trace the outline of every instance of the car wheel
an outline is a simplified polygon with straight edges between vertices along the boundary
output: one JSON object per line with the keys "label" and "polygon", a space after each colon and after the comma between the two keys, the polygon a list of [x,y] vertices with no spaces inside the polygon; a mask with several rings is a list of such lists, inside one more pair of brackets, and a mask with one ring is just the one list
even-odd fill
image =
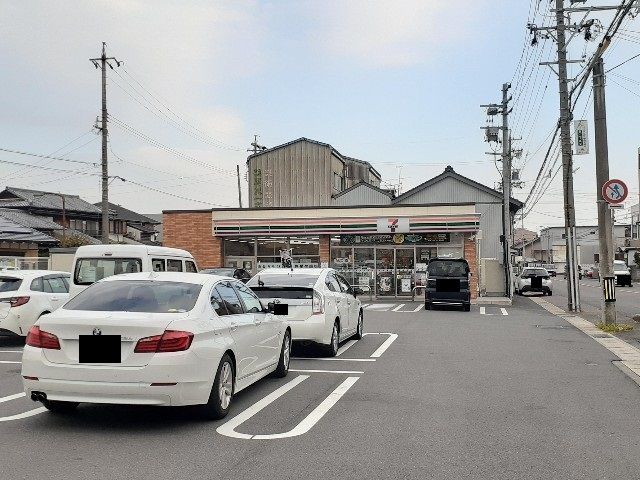
{"label": "car wheel", "polygon": [[433,305],[429,302],[425,302],[425,310],[431,310],[432,306]]}
{"label": "car wheel", "polygon": [[359,313],[359,314],[356,333],[355,332],[354,338],[358,340],[362,339],[363,335],[363,314],[362,309]]}
{"label": "car wheel", "polygon": [[550,296],[552,296],[552,291],[548,291],[548,293],[546,293]]}
{"label": "car wheel", "polygon": [[470,310],[470,304],[465,304],[464,307],[464,311],[469,312]]}
{"label": "car wheel", "polygon": [[340,337],[339,339],[340,334],[338,322],[336,321],[333,326],[332,335],[330,344],[325,346],[326,352],[330,357],[334,357],[337,355],[339,343]]}
{"label": "car wheel", "polygon": [[278,365],[274,372],[274,376],[278,378],[282,378],[287,376],[289,369],[291,349],[291,335],[288,329],[285,332]]}
{"label": "car wheel", "polygon": [[232,360],[229,354],[225,354],[222,358],[218,367],[209,398],[207,403],[202,406],[202,412],[204,417],[208,419],[215,420],[224,418],[228,413],[233,399],[234,389],[234,380],[235,374]]}
{"label": "car wheel", "polygon": [[51,400],[41,400],[42,403],[45,408],[51,412],[57,414],[69,414],[76,410],[80,402],[53,401]]}

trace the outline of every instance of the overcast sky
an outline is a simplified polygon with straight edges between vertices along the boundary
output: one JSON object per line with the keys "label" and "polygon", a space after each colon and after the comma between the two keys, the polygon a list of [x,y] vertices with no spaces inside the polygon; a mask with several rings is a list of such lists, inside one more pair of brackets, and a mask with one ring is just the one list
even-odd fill
{"label": "overcast sky", "polygon": [[[109,72],[108,99],[110,116],[110,174],[128,179],[112,181],[110,200],[142,213],[158,213],[163,209],[237,205],[235,165],[243,167],[254,132],[268,148],[304,136],[331,144],[344,154],[370,161],[389,183],[397,183],[400,175],[404,191],[442,172],[448,163],[458,172],[492,187],[500,179],[480,129],[487,119],[479,104],[500,101],[502,82],[513,81],[513,135],[521,138],[524,188],[514,195],[524,200],[537,174],[558,114],[557,80],[551,70],[536,63],[552,56],[553,42],[541,39],[538,47],[530,47],[525,25],[529,19],[543,25],[548,2],[523,0],[321,1],[138,1],[134,0],[34,1],[0,0],[0,77],[0,148],[66,157],[75,163],[0,152],[0,160],[37,165],[49,170],[0,163],[0,184],[78,194],[94,203],[100,199],[99,178],[100,140],[91,129],[100,111],[100,74],[88,60],[99,55],[102,40],[107,42],[107,53],[125,64]],[[638,193],[637,157],[640,104],[640,59],[636,59],[610,73],[607,94],[611,175],[628,181],[635,204]],[[592,109],[588,87],[576,108],[575,118],[589,118],[592,154],[574,158],[578,223],[596,223]],[[528,228],[563,224],[560,173],[524,222]],[[606,54],[608,68],[640,52],[640,19],[625,24],[622,38]],[[596,46],[576,36],[569,56],[578,59]],[[611,17],[599,15],[606,26]]]}

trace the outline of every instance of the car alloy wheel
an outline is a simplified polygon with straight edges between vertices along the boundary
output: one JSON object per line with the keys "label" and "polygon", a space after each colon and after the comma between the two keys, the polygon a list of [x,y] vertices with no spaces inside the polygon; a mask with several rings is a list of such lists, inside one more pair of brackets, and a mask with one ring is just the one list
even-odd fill
{"label": "car alloy wheel", "polygon": [[231,364],[226,360],[222,367],[220,376],[219,387],[219,395],[220,405],[223,410],[226,410],[231,402],[233,391],[233,370]]}

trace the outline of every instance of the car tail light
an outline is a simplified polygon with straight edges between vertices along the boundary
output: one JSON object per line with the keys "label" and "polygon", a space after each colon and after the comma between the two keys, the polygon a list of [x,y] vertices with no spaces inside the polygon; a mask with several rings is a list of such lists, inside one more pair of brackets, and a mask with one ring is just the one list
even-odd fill
{"label": "car tail light", "polygon": [[161,335],[142,338],[137,343],[134,352],[137,353],[150,353],[175,352],[188,350],[193,340],[193,333],[181,331],[175,331],[167,330]]}
{"label": "car tail light", "polygon": [[60,345],[58,337],[55,335],[42,330],[37,326],[33,325],[28,333],[26,341],[26,345],[39,348],[47,349],[60,350]]}
{"label": "car tail light", "polygon": [[25,304],[30,300],[30,296],[19,296],[17,297],[12,297],[10,300],[10,306],[13,307],[17,307]]}
{"label": "car tail light", "polygon": [[324,299],[322,295],[318,292],[314,290],[312,298],[312,313],[315,314],[320,314],[324,313]]}

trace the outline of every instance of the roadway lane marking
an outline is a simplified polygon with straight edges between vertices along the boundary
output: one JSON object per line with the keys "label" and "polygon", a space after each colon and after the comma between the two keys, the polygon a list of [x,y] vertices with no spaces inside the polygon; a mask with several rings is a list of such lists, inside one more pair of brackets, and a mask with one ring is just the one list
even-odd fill
{"label": "roadway lane marking", "polygon": [[21,361],[0,361],[0,364],[21,364]]}
{"label": "roadway lane marking", "polygon": [[254,435],[253,439],[263,440],[266,439],[275,439],[288,438],[305,434],[332,408],[357,381],[361,377],[348,377],[311,412],[295,427],[291,430],[285,433],[265,435]]}
{"label": "roadway lane marking", "polygon": [[501,310],[503,316],[509,315],[508,314],[508,313],[506,309],[504,308],[499,309]]}
{"label": "roadway lane marking", "polygon": [[4,397],[0,397],[0,403],[8,402],[9,401],[20,398],[26,396],[26,394],[25,392],[21,392],[21,393],[11,395]]}
{"label": "roadway lane marking", "polygon": [[5,417],[0,417],[0,422],[4,422],[22,419],[37,415],[46,411],[47,409],[44,407],[38,407],[40,408],[33,409],[23,413]]}
{"label": "roadway lane marking", "polygon": [[357,340],[353,339],[347,342],[342,346],[338,349],[336,356],[340,356],[341,355],[345,352],[352,346],[357,343]]}
{"label": "roadway lane marking", "polygon": [[400,310],[405,304],[399,304],[399,305],[392,309],[392,311],[396,312]]}
{"label": "roadway lane marking", "polygon": [[299,375],[299,376],[275,390],[222,425],[218,427],[216,431],[220,434],[230,437],[242,439],[252,439],[253,435],[236,432],[235,429],[292,389],[305,380],[310,377],[307,375]]}
{"label": "roadway lane marking", "polygon": [[[379,358],[390,346],[398,337],[398,335],[394,333],[376,333],[379,335],[389,335],[389,337],[374,353],[370,355],[370,358]],[[367,335],[366,333],[363,335]]]}
{"label": "roadway lane marking", "polygon": [[324,373],[345,374],[364,374],[364,371],[345,371],[323,370],[311,370],[293,369],[289,369],[289,372],[304,373]]}

